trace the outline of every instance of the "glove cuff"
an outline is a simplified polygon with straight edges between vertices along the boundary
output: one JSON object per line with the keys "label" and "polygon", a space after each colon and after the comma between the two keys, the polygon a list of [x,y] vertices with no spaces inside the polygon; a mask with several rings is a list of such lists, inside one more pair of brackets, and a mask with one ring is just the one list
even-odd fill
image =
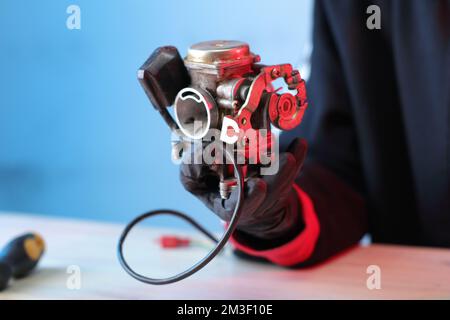
{"label": "glove cuff", "polygon": [[275,212],[271,214],[275,217],[280,217],[277,221],[268,228],[263,229],[259,228],[245,228],[245,230],[237,229],[234,234],[234,238],[239,239],[246,243],[249,246],[257,250],[265,250],[278,247],[293,240],[295,238],[302,232],[305,226],[302,217],[302,206],[297,193],[293,187],[286,201],[286,205],[281,210],[284,212],[280,213]]}
{"label": "glove cuff", "polygon": [[261,259],[268,260],[279,265],[286,266],[294,266],[309,259],[314,251],[320,232],[320,225],[312,201],[307,194],[298,187],[294,185],[296,191],[302,205],[302,220],[305,223],[304,230],[301,232],[292,240],[274,248],[258,248],[258,245],[249,242],[247,238],[243,239],[236,237],[239,235],[234,235],[230,240],[234,247],[240,252],[255,259]]}

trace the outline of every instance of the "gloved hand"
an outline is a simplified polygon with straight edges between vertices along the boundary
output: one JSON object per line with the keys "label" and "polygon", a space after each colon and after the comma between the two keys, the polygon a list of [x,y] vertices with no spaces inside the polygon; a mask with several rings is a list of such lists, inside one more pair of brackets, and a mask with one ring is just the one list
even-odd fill
{"label": "gloved hand", "polygon": [[[299,234],[304,226],[300,213],[301,209],[297,193],[293,188],[293,184],[301,169],[306,155],[307,145],[305,140],[299,138],[293,141],[286,152],[280,153],[279,160],[279,169],[277,174],[258,177],[250,177],[245,184],[245,196],[241,216],[238,223],[237,232],[248,238],[254,238],[259,245],[267,239],[266,243],[273,247],[289,241]],[[228,200],[223,200],[220,196],[218,188],[219,177],[206,164],[182,164],[180,174],[181,181],[185,189],[200,199],[203,203],[223,220],[230,221],[237,199],[237,190],[233,190]]]}

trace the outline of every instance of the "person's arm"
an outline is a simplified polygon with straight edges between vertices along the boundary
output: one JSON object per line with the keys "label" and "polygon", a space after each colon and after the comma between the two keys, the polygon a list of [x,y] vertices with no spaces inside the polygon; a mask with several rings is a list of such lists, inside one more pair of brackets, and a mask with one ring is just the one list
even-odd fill
{"label": "person's arm", "polygon": [[318,0],[315,5],[312,65],[310,81],[308,81],[308,98],[310,106],[306,112],[302,124],[299,129],[282,135],[281,143],[286,145],[293,139],[300,136],[308,141],[309,148],[307,157],[301,173],[295,182],[299,200],[298,211],[304,224],[303,230],[292,239],[274,248],[266,245],[264,241],[240,231],[235,232],[233,243],[237,249],[251,256],[263,258],[284,266],[306,266],[320,262],[356,244],[367,231],[367,211],[364,199],[364,185],[360,165],[357,137],[355,133],[350,95],[341,63],[341,57],[328,20],[327,5],[325,1]]}
{"label": "person's arm", "polygon": [[[283,266],[303,266],[317,263],[357,243],[367,230],[367,214],[363,199],[363,186],[359,164],[357,142],[352,115],[349,95],[341,65],[341,60],[328,23],[323,1],[317,0],[315,11],[314,44],[312,72],[308,95],[310,104],[299,130],[294,130],[283,136],[281,142],[290,146],[280,153],[279,162],[279,169],[276,174],[249,178],[245,186],[245,198],[240,219],[231,240],[237,250],[248,255],[264,259]],[[217,188],[218,178],[206,165],[182,164],[180,174],[181,181],[186,189],[198,198],[212,211],[225,221],[229,221],[236,203],[237,191],[232,192],[229,199],[222,199]],[[306,141],[298,137],[305,137],[310,146],[307,161],[303,164],[307,153]]]}

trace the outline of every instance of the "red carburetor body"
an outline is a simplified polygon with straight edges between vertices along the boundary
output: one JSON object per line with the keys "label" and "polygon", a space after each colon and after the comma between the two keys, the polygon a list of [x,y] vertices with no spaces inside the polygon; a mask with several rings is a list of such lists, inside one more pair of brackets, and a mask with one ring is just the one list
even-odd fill
{"label": "red carburetor body", "polygon": [[[291,130],[300,124],[307,106],[305,83],[298,71],[293,69],[290,64],[283,64],[267,66],[260,64],[260,57],[251,52],[248,44],[238,41],[209,41],[196,44],[190,47],[183,61],[174,47],[159,47],[140,69],[138,77],[153,104],[173,130],[177,132],[180,140],[174,143],[174,156],[179,156],[187,143],[204,139],[212,128],[225,132],[226,143],[230,143],[229,127],[223,124],[233,124],[232,128],[237,138],[231,140],[234,145],[244,147],[245,167],[249,164],[260,165],[260,158],[249,159],[250,153],[247,133],[252,130],[257,132],[264,131],[265,147],[271,144],[270,124],[282,130]],[[227,198],[232,189],[236,184],[228,166],[224,165],[215,166],[220,178],[220,190],[223,198]],[[283,78],[289,92],[280,93],[273,88],[272,81]],[[174,106],[174,120],[167,110],[170,105]],[[258,140],[257,149],[261,145]]]}

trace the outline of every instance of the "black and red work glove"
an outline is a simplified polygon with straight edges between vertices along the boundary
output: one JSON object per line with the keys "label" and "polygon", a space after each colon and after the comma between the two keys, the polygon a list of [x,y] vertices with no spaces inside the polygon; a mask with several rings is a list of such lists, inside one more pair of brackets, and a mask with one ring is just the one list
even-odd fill
{"label": "black and red work glove", "polygon": [[[298,194],[292,186],[302,167],[306,155],[307,145],[305,140],[298,138],[292,142],[286,152],[280,153],[278,174],[249,178],[245,185],[245,196],[241,216],[239,220],[236,233],[239,238],[245,238],[245,241],[253,246],[263,249],[278,246],[295,238],[303,228],[303,222],[301,216],[301,205],[298,199]],[[205,164],[181,164],[180,179],[185,189],[201,200],[204,204],[224,221],[230,221],[237,199],[237,190],[233,190],[228,200],[222,199],[218,191],[219,180],[218,175]]]}

